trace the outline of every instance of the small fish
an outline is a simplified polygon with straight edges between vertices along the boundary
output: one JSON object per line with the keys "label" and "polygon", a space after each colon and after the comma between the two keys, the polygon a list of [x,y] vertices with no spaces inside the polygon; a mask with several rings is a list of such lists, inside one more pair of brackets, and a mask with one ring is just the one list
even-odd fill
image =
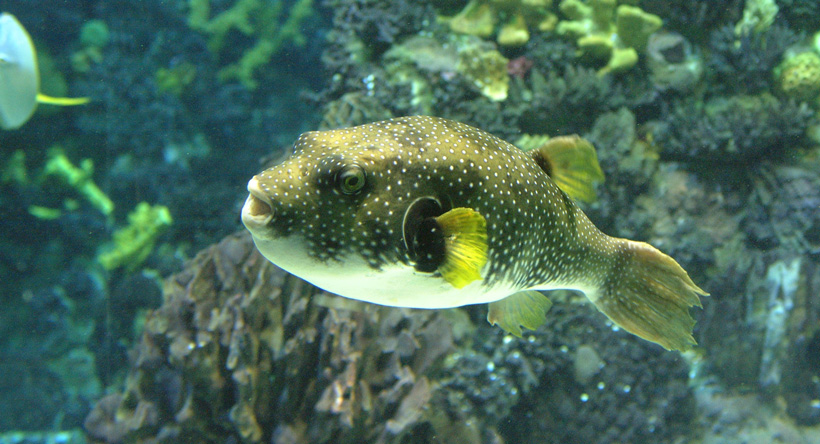
{"label": "small fish", "polygon": [[35,48],[31,38],[20,22],[13,15],[3,12],[0,16],[0,128],[7,129],[15,129],[23,125],[31,117],[39,103],[62,106],[82,105],[89,102],[89,98],[76,98],[54,97],[48,96],[39,92],[39,72]]}
{"label": "small fish", "polygon": [[490,302],[488,321],[520,337],[523,327],[534,329],[543,323],[551,301],[537,290],[571,289],[582,291],[599,310],[625,330],[670,349],[689,349],[694,343],[689,306],[700,306],[699,295],[705,295],[676,261],[646,243],[610,237],[597,230],[570,196],[589,201],[596,197],[591,183],[604,179],[593,146],[576,136],[554,138],[538,149],[526,152],[490,134],[461,123],[434,117],[411,116],[337,130],[308,132],[299,137],[288,160],[253,177],[248,184],[249,195],[242,210],[242,220],[260,252],[275,265],[330,292],[380,305],[435,309]]}

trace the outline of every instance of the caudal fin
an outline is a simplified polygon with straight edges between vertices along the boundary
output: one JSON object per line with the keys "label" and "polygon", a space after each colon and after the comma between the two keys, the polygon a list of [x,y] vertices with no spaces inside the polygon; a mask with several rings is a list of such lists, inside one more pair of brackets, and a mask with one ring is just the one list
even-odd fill
{"label": "caudal fin", "polygon": [[648,244],[618,238],[619,251],[616,255],[615,263],[604,284],[596,293],[589,296],[596,307],[622,328],[642,338],[659,344],[669,350],[686,350],[697,344],[691,333],[695,322],[689,314],[689,308],[693,306],[702,307],[698,295],[708,295],[693,282],[686,272],[675,260]]}

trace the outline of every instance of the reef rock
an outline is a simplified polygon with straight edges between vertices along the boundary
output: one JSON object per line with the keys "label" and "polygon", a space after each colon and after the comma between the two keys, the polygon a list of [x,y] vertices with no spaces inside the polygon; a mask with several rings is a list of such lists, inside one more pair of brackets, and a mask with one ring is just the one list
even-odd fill
{"label": "reef rock", "polygon": [[[149,316],[140,342],[132,352],[132,363],[124,391],[102,398],[84,422],[91,443],[219,442],[271,443],[436,442],[434,438],[464,429],[457,416],[432,418],[431,412],[439,387],[428,375],[454,346],[452,325],[441,311],[403,310],[369,305],[329,295],[273,266],[256,251],[247,233],[232,235],[197,255],[183,271],[165,280],[163,305]],[[476,438],[470,442],[481,442],[476,431],[465,434]]]}

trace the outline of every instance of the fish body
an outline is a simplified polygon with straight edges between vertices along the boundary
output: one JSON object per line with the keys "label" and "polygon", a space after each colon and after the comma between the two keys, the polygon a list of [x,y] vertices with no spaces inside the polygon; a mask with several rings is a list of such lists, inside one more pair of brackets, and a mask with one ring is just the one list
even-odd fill
{"label": "fish body", "polygon": [[343,129],[304,133],[296,142],[290,159],[255,176],[248,184],[249,194],[241,215],[259,251],[276,265],[328,291],[342,296],[383,305],[419,308],[444,308],[491,302],[489,319],[520,335],[519,324],[532,328],[541,323],[549,301],[532,290],[572,289],[582,291],[597,307],[625,329],[669,348],[686,348],[694,343],[688,308],[699,303],[697,295],[702,293],[675,261],[646,244],[610,237],[597,230],[565,190],[589,196],[589,179],[600,174],[593,148],[571,139],[528,153],[488,133],[461,123],[435,117],[412,116]]}
{"label": "fish body", "polygon": [[0,128],[8,130],[19,128],[31,117],[39,103],[63,106],[81,105],[89,102],[89,98],[76,98],[54,97],[48,96],[39,92],[39,73],[35,48],[32,39],[24,27],[11,13],[0,13]]}

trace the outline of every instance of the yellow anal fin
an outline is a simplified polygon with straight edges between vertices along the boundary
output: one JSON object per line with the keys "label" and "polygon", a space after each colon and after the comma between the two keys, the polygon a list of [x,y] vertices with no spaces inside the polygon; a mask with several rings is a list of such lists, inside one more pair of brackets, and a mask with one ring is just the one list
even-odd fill
{"label": "yellow anal fin", "polygon": [[595,293],[588,295],[596,307],[623,329],[642,338],[659,344],[669,350],[686,350],[697,344],[692,335],[695,322],[689,313],[689,307],[701,305],[699,297],[708,295],[693,282],[686,272],[675,260],[648,244],[619,238],[619,248],[614,267],[610,272],[605,284]]}
{"label": "yellow anal fin", "polygon": [[480,271],[487,261],[487,244],[486,221],[481,214],[471,208],[455,208],[435,218],[445,239],[445,257],[438,270],[445,280],[457,288],[462,288],[471,282],[481,279]]}
{"label": "yellow anal fin", "polygon": [[546,296],[537,291],[531,290],[516,293],[498,301],[490,303],[487,319],[491,324],[499,326],[507,332],[520,338],[522,334],[522,326],[533,331],[546,321],[546,314],[553,304]]}
{"label": "yellow anal fin", "polygon": [[36,97],[38,103],[51,105],[62,106],[74,106],[87,104],[91,99],[87,97],[72,98],[64,97],[54,97],[50,96],[40,93],[38,93]]}
{"label": "yellow anal fin", "polygon": [[604,175],[599,165],[595,149],[592,144],[576,135],[552,138],[539,148],[530,151],[533,158],[538,164],[563,191],[573,198],[586,202],[593,202],[597,199],[593,183],[604,181]]}

